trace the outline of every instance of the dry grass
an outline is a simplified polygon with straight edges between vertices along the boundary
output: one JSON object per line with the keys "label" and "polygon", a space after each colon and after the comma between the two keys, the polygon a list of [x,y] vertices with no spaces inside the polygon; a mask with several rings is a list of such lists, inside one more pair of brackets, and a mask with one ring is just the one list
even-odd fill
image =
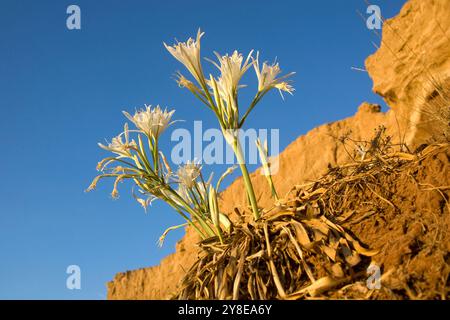
{"label": "dry grass", "polygon": [[[236,228],[223,244],[214,241],[201,243],[203,254],[190,270],[184,280],[182,288],[177,298],[185,299],[296,299],[308,296],[313,296],[352,280],[360,275],[361,255],[372,255],[376,252],[365,249],[344,229],[321,214],[314,213],[314,208],[308,205],[296,206],[297,201],[290,205],[279,206],[266,213],[262,219],[256,223],[245,223]],[[322,264],[325,269],[319,270],[312,266]]]}
{"label": "dry grass", "polygon": [[425,124],[431,136],[432,142],[450,142],[450,79],[443,81],[432,79],[431,82],[433,89],[429,95],[423,99],[423,105],[420,111],[423,116],[424,121],[420,124]]}

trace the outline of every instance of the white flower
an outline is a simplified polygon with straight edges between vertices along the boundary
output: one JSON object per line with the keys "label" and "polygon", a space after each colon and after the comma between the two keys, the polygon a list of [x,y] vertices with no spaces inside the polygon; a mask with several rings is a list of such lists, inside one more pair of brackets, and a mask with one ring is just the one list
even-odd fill
{"label": "white flower", "polygon": [[[187,164],[180,168],[177,173],[178,180],[179,186],[178,184],[177,194],[187,203],[194,206],[198,206],[198,202],[194,201],[193,200],[191,192],[203,202],[206,203],[208,202],[208,189],[211,183],[213,176],[213,172],[209,178],[206,182],[201,181],[197,181],[197,179],[200,175],[201,170],[201,166],[197,163],[193,162],[192,163],[188,162]],[[180,201],[174,201],[178,203]]]}
{"label": "white flower", "polygon": [[131,121],[135,124],[137,128],[144,132],[147,136],[157,139],[160,135],[171,123],[170,121],[172,116],[175,111],[167,111],[167,108],[163,111],[159,106],[159,105],[152,109],[151,106],[146,105],[145,108],[138,111],[132,116],[128,113],[124,111],[124,115]]}
{"label": "white flower", "polygon": [[179,42],[169,47],[165,42],[164,44],[165,48],[179,61],[187,68],[197,81],[201,83],[203,80],[203,73],[201,65],[200,52],[200,40],[204,34],[199,28],[196,40],[190,38],[185,42]]}
{"label": "white flower", "polygon": [[[188,191],[188,189],[185,185],[181,184],[179,184],[179,185],[176,192],[186,203],[190,205],[194,205]],[[183,206],[183,203],[181,202],[177,199],[173,199],[177,204]]]}
{"label": "white flower", "polygon": [[196,91],[196,87],[195,86],[191,81],[186,78],[179,72],[178,71],[176,81],[179,86],[179,87],[188,89],[191,91]]}
{"label": "white flower", "polygon": [[179,183],[181,185],[188,188],[193,188],[196,182],[196,180],[200,175],[201,171],[201,167],[199,163],[193,162],[188,161],[186,164],[180,167],[179,168],[176,175]]}
{"label": "white flower", "polygon": [[[244,85],[239,85],[240,80],[245,73],[253,63],[249,63],[253,51],[250,52],[245,61],[241,53],[234,51],[230,57],[228,54],[222,56],[216,52],[216,55],[219,61],[219,64],[213,61],[209,60],[212,63],[219,69],[221,73],[219,77],[216,81],[221,97],[226,101],[229,97],[234,98],[236,94],[238,89]],[[211,81],[207,81],[211,88],[212,86]]]}
{"label": "white flower", "polygon": [[[124,132],[113,138],[112,139],[110,144],[109,142],[107,146],[106,146],[100,143],[98,143],[99,146],[104,149],[108,151],[110,151],[117,154],[121,156],[130,156],[131,154],[129,150],[130,148],[135,147],[137,146],[134,140],[129,141],[129,135],[128,126],[127,122],[124,126]],[[125,142],[122,138],[123,135],[125,138]]]}
{"label": "white flower", "polygon": [[191,81],[187,79],[179,72],[178,72],[176,76],[177,76],[176,81],[179,87],[182,88],[186,88],[190,91],[200,99],[202,98],[200,97],[205,97],[204,93]]}
{"label": "white flower", "polygon": [[282,77],[278,78],[277,77],[281,72],[278,62],[271,65],[264,61],[262,68],[260,70],[259,63],[259,51],[255,60],[254,61],[254,66],[258,80],[258,91],[261,92],[272,89],[273,88],[277,88],[280,92],[283,91],[287,92],[292,95],[294,88],[285,81],[282,81],[295,73],[290,73]]}
{"label": "white flower", "polygon": [[141,190],[138,190],[140,194],[141,194],[147,197],[145,198],[139,198],[133,191],[132,194],[136,201],[143,207],[145,212],[147,213],[147,207],[151,205],[153,201],[157,200],[157,197],[147,193]]}

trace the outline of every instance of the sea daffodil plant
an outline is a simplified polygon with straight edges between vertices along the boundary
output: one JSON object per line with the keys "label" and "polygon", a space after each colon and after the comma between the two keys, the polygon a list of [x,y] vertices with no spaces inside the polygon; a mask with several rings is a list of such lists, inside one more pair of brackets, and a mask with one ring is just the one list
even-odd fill
{"label": "sea daffodil plant", "polygon": [[[97,168],[101,173],[95,177],[87,191],[93,190],[101,178],[115,178],[112,194],[113,199],[118,197],[118,184],[126,179],[132,181],[137,188],[137,195],[133,190],[133,195],[137,202],[146,210],[154,200],[161,199],[167,203],[186,220],[185,224],[168,228],[159,239],[161,244],[169,231],[187,225],[193,226],[202,239],[217,237],[222,241],[224,232],[230,232],[232,225],[227,216],[220,212],[218,202],[218,194],[222,180],[236,168],[232,166],[221,176],[216,184],[212,184],[212,174],[207,180],[203,177],[201,164],[194,160],[183,165],[174,171],[159,147],[159,140],[164,131],[173,123],[172,119],[174,111],[163,110],[160,106],[153,107],[145,105],[143,109],[137,111],[132,115],[124,111],[125,116],[136,127],[130,130],[127,122],[122,132],[105,145],[100,142],[98,146],[114,154],[99,162]],[[244,60],[243,55],[235,51],[230,55],[221,55],[216,52],[217,62],[209,60],[221,72],[216,78],[212,75],[205,76],[201,62],[200,41],[204,34],[199,30],[195,40],[190,38],[185,42],[178,42],[171,46],[164,44],[166,48],[178,61],[182,63],[193,77],[193,82],[179,72],[177,80],[180,87],[185,87],[213,112],[217,118],[226,141],[233,149],[242,172],[248,197],[255,220],[259,219],[260,213],[240,143],[238,133],[250,113],[266,93],[273,89],[292,94],[294,89],[286,80],[292,73],[279,77],[281,71],[278,64],[259,63],[259,52],[254,58],[252,50]],[[243,115],[239,106],[239,90],[245,86],[240,83],[242,77],[252,66],[255,70],[258,82],[257,92]],[[273,194],[277,198],[276,192],[272,180],[268,161],[267,146],[263,147],[257,142],[264,170]]]}

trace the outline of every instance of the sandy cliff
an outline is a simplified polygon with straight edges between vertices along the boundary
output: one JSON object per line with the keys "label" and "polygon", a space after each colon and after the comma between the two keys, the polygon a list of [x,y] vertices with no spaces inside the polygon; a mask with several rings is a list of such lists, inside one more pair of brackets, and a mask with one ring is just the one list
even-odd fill
{"label": "sandy cliff", "polygon": [[[421,120],[420,110],[423,99],[433,94],[430,84],[432,78],[450,82],[450,0],[409,0],[395,18],[387,20],[383,28],[382,43],[378,51],[366,60],[366,68],[374,83],[373,90],[382,96],[391,108],[387,113],[380,112],[380,107],[369,103],[362,103],[353,117],[317,127],[294,141],[279,155],[279,172],[273,178],[281,195],[287,192],[293,185],[302,183],[319,176],[325,172],[329,164],[334,165],[348,161],[348,154],[336,138],[352,131],[352,138],[360,140],[369,139],[373,136],[374,129],[381,125],[386,126],[389,134],[397,141],[404,135],[410,145],[418,145],[427,139],[426,126]],[[187,234],[177,245],[176,252],[162,260],[158,266],[117,274],[113,280],[108,283],[108,299],[163,299],[168,297],[174,292],[179,281],[196,257],[196,235],[187,229]],[[225,213],[246,204],[242,178],[235,180],[221,195],[221,208]],[[260,206],[268,206],[272,205],[266,182],[258,171],[252,174]]]}
{"label": "sandy cliff", "polygon": [[426,127],[427,125],[422,112],[424,101],[433,96],[434,92],[433,80],[450,83],[450,0],[410,0],[404,6],[399,14],[395,18],[387,20],[383,27],[382,41],[378,51],[366,60],[366,67],[374,84],[373,91],[382,96],[386,102],[396,113],[407,143],[414,144],[428,138]]}

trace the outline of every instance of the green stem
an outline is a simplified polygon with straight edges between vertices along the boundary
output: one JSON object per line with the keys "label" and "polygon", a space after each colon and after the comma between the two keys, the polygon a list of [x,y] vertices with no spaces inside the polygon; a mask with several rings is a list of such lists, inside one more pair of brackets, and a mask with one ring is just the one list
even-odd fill
{"label": "green stem", "polygon": [[234,145],[232,146],[237,158],[243,177],[248,196],[252,209],[255,221],[259,219],[260,217],[259,211],[254,191],[250,177],[245,163],[245,160],[240,143],[238,138],[234,138]]}
{"label": "green stem", "polygon": [[192,209],[186,201],[174,191],[171,190],[172,193],[178,200],[182,204],[183,208],[195,218],[196,218],[202,228],[208,235],[212,237],[216,235],[214,231],[213,230],[203,218],[193,209]]}
{"label": "green stem", "polygon": [[239,122],[239,127],[240,129],[243,125],[246,119],[250,113],[253,109],[267,92],[267,89],[266,91],[258,92],[254,98],[251,104]]}
{"label": "green stem", "polygon": [[195,225],[196,224],[183,213],[176,205],[172,204],[170,205],[186,220],[189,225],[193,227],[195,231],[199,234],[203,241],[204,240],[208,237]]}
{"label": "green stem", "polygon": [[207,232],[210,237],[216,236],[215,232],[213,230],[204,219],[197,214],[192,208],[188,207],[186,207],[186,209],[189,213],[195,217],[203,229],[204,230]]}

